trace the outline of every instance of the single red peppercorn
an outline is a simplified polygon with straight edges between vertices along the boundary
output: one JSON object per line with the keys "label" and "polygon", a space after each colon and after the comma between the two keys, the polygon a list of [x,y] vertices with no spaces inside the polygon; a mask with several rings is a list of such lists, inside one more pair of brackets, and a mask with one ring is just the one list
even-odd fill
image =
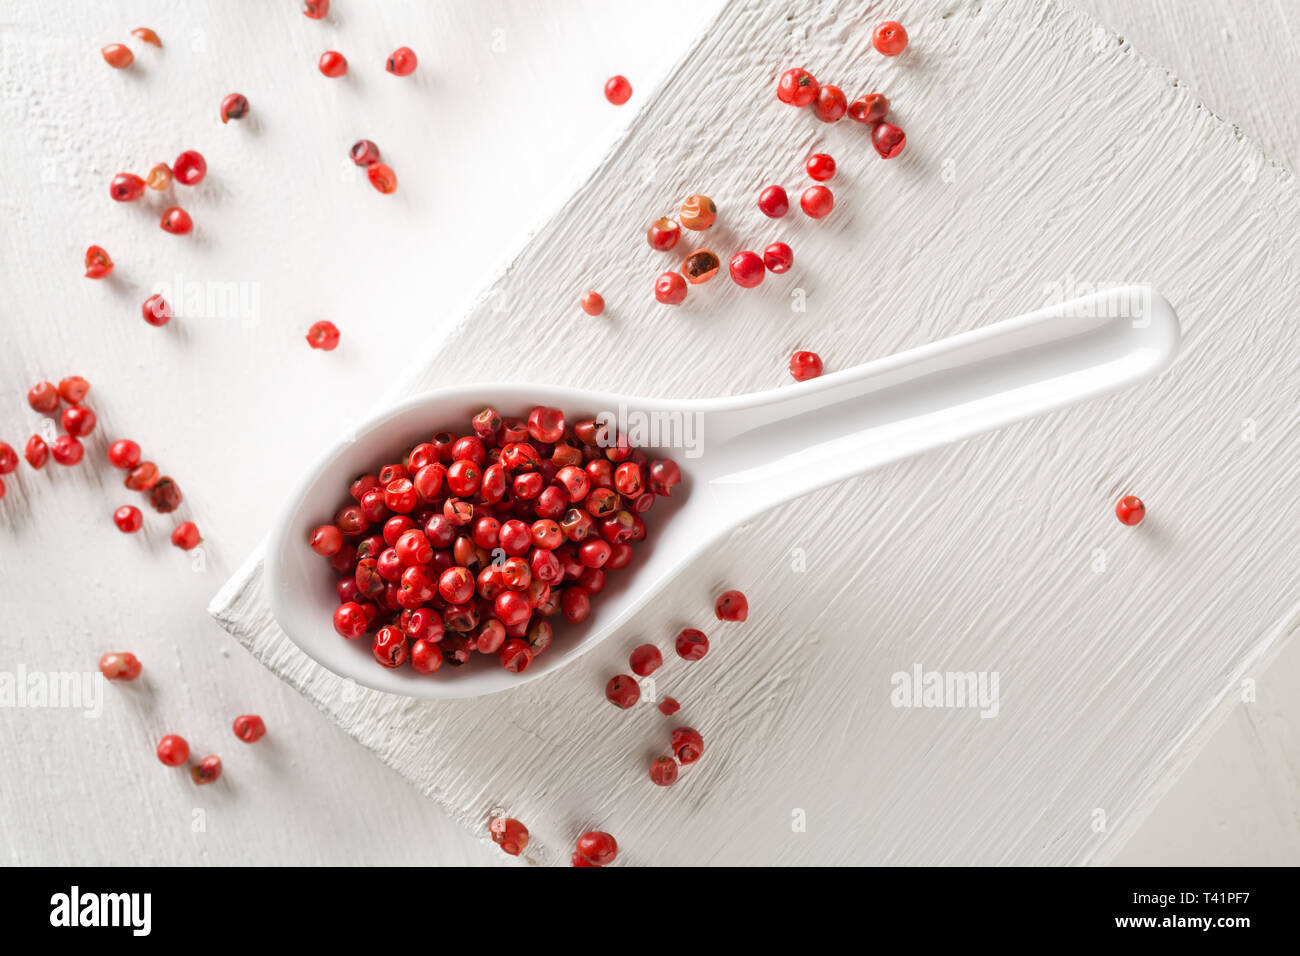
{"label": "single red peppercorn", "polygon": [[633,706],[640,698],[640,687],[635,679],[626,675],[617,675],[609,680],[605,689],[605,697],[612,703],[621,709],[627,709]]}
{"label": "single red peppercorn", "polygon": [[777,96],[781,102],[801,108],[809,105],[817,98],[819,86],[815,78],[808,71],[801,68],[793,68],[785,72],[778,81]]}
{"label": "single red peppercorn", "polygon": [[855,100],[848,108],[848,114],[850,118],[860,123],[873,125],[884,119],[890,108],[889,100],[882,94],[872,93]]}
{"label": "single red peppercorn", "polygon": [[746,596],[740,590],[727,590],[718,597],[715,603],[715,614],[719,620],[735,622],[742,622],[747,619],[748,607]]}
{"label": "single red peppercorn", "polygon": [[811,178],[817,181],[827,181],[834,177],[836,169],[836,162],[830,155],[822,153],[811,154],[806,163],[806,171]]}
{"label": "single red peppercorn", "polygon": [[321,19],[327,16],[330,8],[330,0],[305,0],[303,12],[308,18],[317,19]]}
{"label": "single red peppercorn", "polygon": [[124,533],[134,533],[140,530],[143,524],[143,515],[139,508],[132,506],[124,506],[117,509],[113,515],[114,522],[120,531]]}
{"label": "single red peppercorn", "polygon": [[369,619],[362,605],[356,602],[347,602],[335,609],[333,616],[333,623],[336,630],[343,637],[349,639],[356,639],[365,633],[369,625]]}
{"label": "single red peppercorn", "polygon": [[58,394],[62,399],[70,404],[78,404],[83,400],[90,389],[90,383],[81,376],[71,376],[61,380],[58,387]]}
{"label": "single red peppercorn", "polygon": [[397,189],[397,180],[394,171],[384,163],[376,161],[367,167],[367,175],[374,188],[384,194],[391,194]]}
{"label": "single red peppercorn", "polygon": [[683,203],[679,212],[679,219],[682,226],[693,231],[701,231],[706,230],[712,226],[716,220],[717,214],[716,204],[708,197],[701,194],[695,194],[687,198]]}
{"label": "single red peppercorn", "polygon": [[386,69],[389,73],[403,77],[409,75],[416,69],[418,62],[416,54],[408,47],[403,46],[398,48],[390,54],[386,62]]}
{"label": "single red peppercorn", "polygon": [[820,185],[814,185],[805,190],[801,196],[800,205],[805,214],[812,218],[819,219],[824,217],[832,211],[834,203],[834,198],[830,189]]}
{"label": "single red peppercorn", "polygon": [[843,92],[837,87],[830,85],[822,85],[818,91],[814,106],[814,115],[824,122],[835,122],[844,116],[847,110],[847,101]]}
{"label": "single red peppercorn", "polygon": [[874,48],[884,56],[896,56],[903,52],[908,42],[907,32],[901,24],[895,21],[886,21],[879,24],[873,32],[872,41]]}
{"label": "single red peppercorn", "polygon": [[647,232],[647,240],[651,247],[659,251],[666,251],[672,249],[680,239],[681,227],[675,220],[667,217],[661,217],[653,222]]}
{"label": "single red peppercorn", "polygon": [[679,274],[675,272],[664,272],[657,280],[655,286],[655,297],[658,302],[669,305],[677,305],[685,300],[688,289],[686,280]]}
{"label": "single red peppercorn", "polygon": [[1125,496],[1118,501],[1115,510],[1117,518],[1125,525],[1134,526],[1138,524],[1145,518],[1145,505],[1140,499],[1134,496]]}
{"label": "single red peppercorn", "polygon": [[156,485],[159,479],[159,473],[156,465],[152,462],[146,461],[132,468],[124,481],[124,486],[131,490],[140,491],[148,491]]}
{"label": "single red peppercorn", "polygon": [[30,466],[39,470],[45,465],[48,458],[49,450],[47,445],[41,437],[33,434],[25,445],[24,455]]}
{"label": "single red peppercorn", "polygon": [[614,105],[623,105],[629,100],[632,94],[632,87],[627,78],[621,75],[615,75],[608,79],[604,88],[604,95],[609,102]]}
{"label": "single red peppercorn", "polygon": [[164,211],[160,224],[163,230],[173,234],[181,235],[189,233],[193,227],[193,221],[189,214],[179,207],[173,206]]}
{"label": "single red peppercorn", "polygon": [[122,44],[115,43],[104,46],[101,50],[101,54],[106,63],[115,69],[124,69],[133,63],[134,55],[130,49]]}
{"label": "single red peppercorn", "polygon": [[398,667],[405,662],[408,652],[408,639],[398,628],[389,626],[380,628],[376,633],[372,643],[372,651],[377,661],[383,666],[390,669]]}
{"label": "single red peppercorn", "polygon": [[513,855],[518,855],[527,847],[530,837],[527,827],[519,821],[509,817],[498,817],[492,821],[489,828],[492,840],[508,854]]}
{"label": "single red peppercorn", "polygon": [[523,672],[532,662],[534,654],[529,644],[524,640],[513,638],[505,641],[498,652],[498,660],[503,668],[513,673]]}
{"label": "single red peppercorn", "polygon": [[672,757],[662,756],[651,762],[649,773],[651,781],[658,786],[670,786],[678,780],[679,769],[676,761]]}
{"label": "single red peppercorn", "polygon": [[312,324],[305,338],[312,348],[327,351],[331,351],[338,346],[340,339],[340,330],[331,322],[324,320]]}
{"label": "single red peppercorn", "polygon": [[146,27],[132,29],[131,34],[143,42],[156,47],[161,48],[162,44],[160,39],[155,31]]}
{"label": "single red peppercorn", "polygon": [[887,122],[879,122],[872,128],[872,143],[878,154],[885,159],[894,158],[904,150],[906,143],[906,136],[903,130],[896,126]]}
{"label": "single red peppercorn", "polygon": [[823,364],[821,358],[816,353],[808,351],[797,351],[792,356],[789,365],[790,374],[799,382],[819,377],[823,371]]}
{"label": "single red peppercorn", "polygon": [[97,417],[92,410],[84,406],[71,406],[64,410],[61,420],[62,427],[67,434],[78,438],[85,437],[92,433],[97,423]]}
{"label": "single red peppercorn", "polygon": [[177,526],[172,532],[171,541],[174,546],[186,551],[191,550],[201,542],[201,535],[196,525],[190,521],[186,521]]}
{"label": "single red peppercorn", "polygon": [[793,264],[793,254],[790,246],[783,242],[775,242],[766,247],[763,256],[763,262],[767,269],[775,274],[781,274],[789,270]]}
{"label": "single red peppercorn", "polygon": [[185,150],[177,156],[172,165],[172,171],[175,179],[183,185],[190,186],[196,185],[205,177],[207,169],[206,162],[202,154],[194,150]]}
{"label": "single red peppercorn", "polygon": [[92,245],[87,248],[84,259],[85,270],[85,276],[94,279],[100,279],[109,275],[112,271],[114,264],[106,251],[97,245]]}
{"label": "single red peppercorn", "polygon": [[142,672],[142,664],[135,655],[129,652],[111,652],[103,655],[99,662],[99,668],[104,677],[109,680],[122,680],[131,681],[139,677]]}
{"label": "single red peppercorn", "polygon": [[602,314],[604,310],[605,304],[603,297],[598,293],[594,291],[588,291],[581,296],[580,303],[581,307],[585,313],[591,316],[598,316]]}
{"label": "single red peppercorn", "polygon": [[182,495],[178,486],[170,477],[163,476],[149,490],[150,503],[158,513],[170,513],[180,506]]}
{"label": "single red peppercorn", "polygon": [[142,316],[147,323],[156,327],[160,327],[168,323],[172,316],[170,306],[161,295],[155,294],[148,297],[142,305]]}
{"label": "single red peppercorn", "polygon": [[11,474],[18,466],[18,456],[14,449],[6,443],[0,441],[0,475]]}
{"label": "single red peppercorn", "polygon": [[110,196],[115,200],[121,202],[137,200],[142,196],[145,188],[145,181],[137,175],[129,173],[122,173],[115,176],[110,185]]}
{"label": "single red peppercorn", "polygon": [[328,51],[319,56],[318,67],[321,73],[327,77],[336,78],[344,75],[347,71],[347,60],[342,54],[336,51]]}
{"label": "single red peppercorn", "polygon": [[422,674],[432,674],[441,668],[444,659],[442,651],[434,640],[420,639],[412,643],[409,656],[413,669]]}
{"label": "single red peppercorn", "polygon": [[715,276],[720,267],[719,259],[711,250],[703,249],[697,251],[686,257],[681,268],[682,273],[690,284],[700,284],[708,281]]}
{"label": "single red peppercorn", "polygon": [[33,410],[43,414],[49,414],[58,409],[60,398],[60,394],[57,388],[50,382],[41,382],[31,388],[28,393],[28,403]]}
{"label": "single red peppercorn", "polygon": [[617,854],[617,843],[614,837],[608,833],[600,831],[589,831],[579,837],[576,846],[576,852],[594,866],[603,866],[613,862]]}
{"label": "single red peppercorn", "polygon": [[107,456],[110,464],[119,469],[130,469],[135,467],[139,462],[141,451],[140,447],[136,442],[126,439],[121,439],[112,443],[108,449]]}
{"label": "single red peppercorn", "polygon": [[245,743],[254,743],[266,734],[266,727],[262,718],[257,715],[241,715],[236,717],[232,725],[235,736]]}
{"label": "single red peppercorn", "polygon": [[781,218],[788,212],[789,208],[788,196],[784,188],[778,185],[773,185],[763,189],[759,196],[758,207],[763,214],[771,218]]}
{"label": "single red peppercorn", "polygon": [[734,282],[744,288],[752,288],[758,286],[763,281],[766,271],[763,259],[753,252],[748,250],[737,253],[730,261],[729,268],[730,274]]}
{"label": "single red peppercorn", "polygon": [[666,697],[661,700],[658,706],[659,711],[666,716],[671,716],[677,712],[680,708],[680,703],[674,698],[670,697]]}
{"label": "single red peppercorn", "polygon": [[366,139],[362,139],[353,144],[349,152],[350,157],[357,166],[367,167],[379,161],[381,152],[375,143]]}
{"label": "single red peppercorn", "polygon": [[191,777],[195,784],[202,785],[214,782],[220,777],[222,770],[222,763],[219,757],[214,754],[204,758],[191,768]]}
{"label": "single red peppercorn", "polygon": [[84,447],[78,439],[70,435],[65,434],[57,437],[50,447],[50,455],[57,463],[63,466],[72,466],[80,462],[84,454]]}
{"label": "single red peppercorn", "polygon": [[248,99],[242,94],[233,93],[226,96],[222,101],[220,107],[220,116],[224,125],[231,119],[240,119],[246,115],[250,107]]}
{"label": "single red peppercorn", "polygon": [[652,644],[643,644],[632,650],[629,661],[633,673],[639,676],[644,677],[652,673],[662,665],[662,655],[656,646]]}
{"label": "single red peppercorn", "polygon": [[684,629],[678,635],[675,642],[675,648],[678,655],[686,661],[698,661],[706,654],[709,648],[709,643],[705,634],[697,629]]}
{"label": "single red peppercorn", "polygon": [[174,767],[184,764],[189,758],[189,747],[185,739],[177,735],[165,735],[157,745],[157,755],[160,761],[166,765]]}
{"label": "single red peppercorn", "polygon": [[694,762],[702,755],[703,743],[701,735],[689,726],[672,730],[670,744],[671,748],[678,761],[684,766]]}

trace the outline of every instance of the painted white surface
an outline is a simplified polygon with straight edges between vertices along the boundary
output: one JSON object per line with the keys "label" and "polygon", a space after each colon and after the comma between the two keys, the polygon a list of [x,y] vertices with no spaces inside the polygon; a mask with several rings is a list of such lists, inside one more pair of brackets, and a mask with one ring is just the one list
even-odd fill
{"label": "painted white surface", "polygon": [[[533,826],[541,859],[557,860],[577,828],[594,820],[621,835],[634,862],[1087,862],[1108,857],[1182,761],[1182,748],[1294,621],[1292,549],[1275,530],[1292,526],[1292,462],[1283,452],[1296,415],[1296,371],[1286,343],[1297,286],[1292,221],[1300,216],[1293,178],[1092,21],[1061,5],[909,6],[918,59],[885,64],[864,57],[855,14],[828,4],[798,54],[858,89],[885,83],[914,139],[906,157],[883,168],[847,127],[813,128],[807,117],[771,106],[759,123],[701,108],[691,80],[720,74],[710,101],[740,102],[767,86],[789,26],[780,11],[732,5],[591,180],[468,315],[457,336],[393,390],[398,395],[454,380],[527,379],[594,385],[614,375],[627,390],[693,395],[758,388],[782,375],[780,356],[809,345],[840,367],[986,321],[1083,283],[1149,278],[1170,295],[1184,319],[1187,353],[1156,385],[904,464],[765,516],[688,570],[618,648],[609,642],[562,673],[498,700],[424,704],[353,692],[308,662],[267,623],[255,565],[218,599],[221,616],[256,653],[471,828],[502,803]],[[779,156],[825,146],[841,160],[841,219],[780,224],[802,257],[790,284],[807,291],[808,313],[792,312],[783,293],[712,289],[672,314],[645,301],[657,261],[631,227],[587,250],[590,222],[641,222],[668,198],[705,188],[732,217],[710,244],[762,244],[776,232],[749,205]],[[665,640],[683,623],[703,624],[714,592],[739,583],[770,605],[729,641],[725,628],[705,667],[665,669],[658,688],[690,701],[683,718],[723,745],[666,798],[644,776],[668,729],[657,715],[592,711],[601,686],[638,638]],[[998,672],[1005,693],[998,718],[890,707],[888,674],[913,667]],[[573,323],[572,295],[546,279],[567,269],[597,278],[617,321],[595,325],[591,355],[564,348]],[[702,128],[711,139],[711,165],[701,169],[698,152],[641,166],[669,130]],[[1154,511],[1136,534],[1108,515],[1115,497],[1137,484]],[[532,354],[484,357],[477,343],[506,329],[540,345]],[[953,100],[980,103],[996,132],[952,116]],[[676,359],[648,366],[625,348],[630,336]],[[1276,500],[1280,512],[1266,516],[1232,507],[1241,500]],[[791,832],[791,814],[807,811],[808,832]],[[806,554],[812,585],[790,569]],[[1243,421],[1269,425],[1243,442]],[[868,268],[846,250],[871,249]]]}
{"label": "painted white surface", "polygon": [[[107,466],[21,475],[0,507],[1,667],[89,668],[102,650],[129,646],[147,662],[148,683],[110,691],[99,721],[65,711],[0,711],[0,745],[9,762],[0,780],[0,854],[13,863],[476,862],[496,859],[240,650],[201,613],[207,597],[257,541],[303,462],[376,398],[409,336],[432,341],[521,232],[584,177],[615,131],[645,102],[642,76],[666,69],[703,15],[698,5],[548,4],[366,4],[363,15],[340,2],[332,25],[302,19],[292,4],[105,4],[69,9],[23,0],[0,14],[5,69],[0,81],[1,154],[7,174],[0,324],[0,438],[18,446],[36,423],[21,396],[31,381],[78,371],[92,379],[101,425],[90,452],[98,458],[110,437],[129,433],[178,480],[207,539],[204,574],[165,542],[170,525],[152,515],[144,541],[123,538],[107,519],[113,508],[132,499]],[[1284,73],[1253,64],[1288,60],[1275,19],[1294,29],[1296,13],[1283,3],[1270,20],[1239,10],[1240,60],[1196,32],[1223,10],[1205,0],[1177,11],[1116,9],[1138,28],[1175,22],[1186,53],[1226,116],[1263,118],[1257,134],[1297,153]],[[192,145],[207,154],[212,171],[205,186],[181,196],[200,227],[190,241],[164,236],[144,210],[119,208],[102,195],[113,172],[146,167]],[[181,279],[238,284],[259,303],[251,329],[236,315],[184,315],[162,332],[141,323],[137,309],[150,284]],[[152,742],[169,730],[226,759],[225,782],[201,791],[155,762]],[[962,545],[981,541],[974,528],[953,539],[939,533],[944,515],[910,521],[911,542],[896,559],[914,570],[964,567]],[[1278,763],[1295,750],[1281,711],[1259,726],[1263,754],[1255,769],[1277,809],[1295,804]],[[345,148],[361,134],[377,140],[399,173],[399,194],[381,198],[345,163]],[[141,50],[131,75],[109,73],[94,51],[143,23],[158,29],[167,48]],[[747,735],[770,741],[774,716],[764,699],[805,693],[775,674],[750,684]],[[997,472],[1036,437],[1020,429],[969,450]],[[114,283],[95,285],[79,277],[81,251],[95,240],[118,260]],[[674,839],[660,851],[666,860],[698,836],[667,802],[646,821]],[[415,84],[382,74],[381,57],[400,42],[416,47],[424,65]],[[300,335],[320,316],[344,328],[345,346],[329,356],[307,350]],[[232,740],[229,719],[246,710],[264,714],[272,732],[254,749]],[[599,83],[615,69],[630,75],[639,95],[620,112],[598,99]],[[244,126],[220,126],[215,105],[232,88],[250,95],[255,113]],[[343,85],[322,79],[312,64],[327,45],[344,50],[354,67]],[[738,575],[758,575],[763,555],[752,536],[728,548]],[[1249,833],[1232,813],[1225,844],[1274,846],[1271,826]],[[1011,488],[1018,507],[1041,499],[1051,475],[1035,471]],[[743,387],[742,379],[697,366],[689,372],[698,391]],[[737,840],[753,835],[728,806],[707,830]],[[1276,617],[1275,604],[1261,598],[1235,622],[1243,630]],[[1149,449],[1153,473],[1188,450],[1175,440]],[[625,769],[626,751],[585,768],[600,780]],[[692,815],[704,816],[698,779],[676,793]],[[1065,603],[1087,577],[1053,577]],[[926,820],[899,825],[901,839],[921,840]],[[730,764],[748,782],[781,771]],[[880,337],[881,355],[893,340],[933,330],[902,329]],[[207,809],[207,832],[192,833],[193,809]],[[76,561],[87,569],[71,586],[61,569]],[[587,281],[554,293],[568,306]],[[694,346],[715,342],[715,333],[691,329]],[[1077,522],[1092,505],[1065,497]],[[476,807],[509,797],[501,791],[476,795]],[[832,773],[831,788],[853,782],[844,767]],[[701,693],[722,671],[692,676]],[[517,142],[529,143],[529,163],[519,163]],[[812,632],[799,646],[812,648],[827,638]],[[1062,515],[1036,513],[1054,530]],[[763,383],[780,382],[779,362]]]}

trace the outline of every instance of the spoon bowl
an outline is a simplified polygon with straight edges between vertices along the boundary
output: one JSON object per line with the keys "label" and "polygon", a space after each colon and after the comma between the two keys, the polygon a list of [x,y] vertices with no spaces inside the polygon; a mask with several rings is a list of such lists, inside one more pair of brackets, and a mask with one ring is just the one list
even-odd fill
{"label": "spoon bowl", "polygon": [[[568,387],[496,384],[458,386],[413,397],[361,424],[313,467],[281,517],[269,541],[265,568],[268,600],[278,624],[305,653],[338,675],[380,691],[422,698],[473,697],[517,687],[571,662],[626,623],[676,572],[727,531],[770,507],[873,468],[1148,379],[1168,366],[1177,353],[1181,333],[1172,307],[1150,286],[1135,285],[1072,300],[817,379],[764,392],[714,399],[645,399]],[[374,661],[368,637],[347,641],[332,629],[336,576],[306,542],[313,528],[331,519],[355,476],[372,471],[441,429],[465,424],[486,405],[516,416],[539,404],[559,408],[570,422],[592,417],[618,426],[634,446],[674,459],[682,470],[682,482],[644,515],[648,533],[625,570],[612,574],[581,625],[558,621],[554,644],[521,674],[508,672],[490,655],[473,654],[468,664],[424,675],[409,667],[386,669]]]}

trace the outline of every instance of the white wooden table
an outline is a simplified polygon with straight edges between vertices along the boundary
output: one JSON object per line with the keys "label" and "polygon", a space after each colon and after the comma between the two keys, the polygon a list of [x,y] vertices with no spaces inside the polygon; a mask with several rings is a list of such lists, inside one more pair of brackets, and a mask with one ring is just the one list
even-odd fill
{"label": "white wooden table", "polygon": [[[91,379],[101,424],[92,455],[120,433],[136,438],[187,490],[186,511],[208,535],[201,566],[172,549],[156,516],[143,540],[120,536],[107,516],[129,498],[106,467],[22,475],[0,507],[3,668],[89,668],[104,649],[131,648],[145,660],[149,679],[140,687],[112,688],[98,721],[70,711],[0,711],[0,741],[12,764],[0,781],[0,806],[8,861],[19,863],[481,862],[480,835],[463,832],[247,655],[202,614],[207,599],[260,537],[280,503],[281,490],[336,427],[364,410],[392,371],[393,352],[456,318],[511,242],[577,184],[691,37],[682,24],[708,20],[697,6],[658,4],[653,12],[594,4],[552,5],[546,17],[507,6],[464,3],[428,8],[393,4],[318,25],[286,4],[168,8],[129,3],[72,12],[24,1],[4,21],[3,157],[12,184],[3,191],[7,246],[0,273],[7,294],[0,359],[0,438],[18,446],[34,426],[22,396],[29,382],[79,371]],[[163,235],[149,216],[118,207],[101,194],[113,172],[146,167],[192,145],[209,157],[210,180],[184,199],[200,226],[191,243]],[[138,320],[138,302],[157,281],[238,284],[248,310],[196,308],[159,332]],[[169,731],[227,760],[227,781],[201,792],[154,760],[153,742]],[[392,160],[402,186],[393,198],[376,195],[345,161],[346,147],[360,135],[375,139]],[[1283,115],[1282,74],[1263,69],[1251,85],[1225,81],[1223,113],[1246,100],[1262,123]],[[156,28],[166,48],[140,50],[133,75],[110,74],[95,51],[141,23]],[[119,264],[113,284],[79,279],[80,254],[92,240],[108,247]],[[428,67],[409,83],[382,74],[382,56],[401,42],[415,47]],[[300,336],[315,318],[333,318],[344,330],[344,347],[329,356],[307,350]],[[260,711],[272,730],[262,745],[247,749],[229,735],[232,716]],[[256,122],[221,127],[215,104],[235,88],[251,97]],[[345,50],[353,65],[349,80],[332,84],[314,72],[315,56],[330,45]],[[621,112],[599,99],[599,85],[612,71],[630,75],[638,96]],[[1163,11],[1102,10],[1114,26],[1154,35]],[[1189,61],[1213,83],[1222,37],[1191,41]],[[1296,155],[1295,129],[1280,122],[1260,129]],[[1202,18],[1176,18],[1189,41],[1220,7],[1206,2]],[[1018,441],[1014,433],[984,447],[991,466]],[[77,559],[87,568],[70,593],[60,568]],[[474,95],[457,95],[452,76],[466,77]],[[194,808],[207,810],[205,831],[193,831]],[[518,142],[529,143],[530,163],[518,163]],[[1250,21],[1242,39],[1270,32]],[[1267,734],[1285,737],[1285,718]]]}

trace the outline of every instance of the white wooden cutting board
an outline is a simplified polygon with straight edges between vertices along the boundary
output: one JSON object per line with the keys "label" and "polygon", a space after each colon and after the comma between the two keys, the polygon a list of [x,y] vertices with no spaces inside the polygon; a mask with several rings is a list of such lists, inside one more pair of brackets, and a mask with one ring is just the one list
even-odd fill
{"label": "white wooden cutting board", "polygon": [[[1167,776],[1175,753],[1293,621],[1298,553],[1276,529],[1294,526],[1298,381],[1291,323],[1300,291],[1294,263],[1300,211],[1293,179],[1093,21],[1062,4],[945,2],[894,4],[914,39],[907,55],[888,62],[870,50],[869,27],[885,13],[878,5],[731,3],[599,168],[470,310],[451,340],[411,367],[392,396],[467,380],[534,380],[676,395],[736,393],[783,383],[791,350],[815,348],[833,369],[856,364],[1111,282],[1150,280],[1180,309],[1186,340],[1182,358],[1158,383],[879,472],[768,515],[683,572],[636,626],[554,677],[484,700],[425,704],[355,689],[309,662],[269,620],[256,555],[215,599],[212,611],[254,654],[468,827],[481,828],[493,807],[506,807],[534,830],[534,860],[559,864],[584,826],[615,832],[629,862],[1073,863],[1105,859]],[[707,240],[721,256],[783,238],[795,248],[796,269],[749,292],[719,280],[673,311],[654,304],[649,289],[669,260],[646,247],[643,226],[697,190],[716,199],[722,218]],[[902,159],[881,163],[857,124],[824,125],[773,100],[774,76],[796,62],[850,92],[886,91],[910,140]],[[639,641],[667,642],[686,623],[709,630],[715,649],[697,665],[669,659],[656,683],[685,704],[676,723],[649,707],[619,713],[600,692]],[[891,675],[919,664],[928,669],[998,672],[999,715],[891,707]],[[825,221],[763,219],[752,202],[770,181],[801,189],[803,156],[818,148],[835,154],[837,210]],[[706,756],[667,791],[650,785],[645,768],[678,721],[704,733]],[[749,624],[714,626],[712,595],[731,585],[751,595]],[[1127,491],[1146,499],[1150,517],[1137,531],[1117,525],[1109,509]],[[601,289],[610,309],[594,321],[575,309],[578,292]]]}

